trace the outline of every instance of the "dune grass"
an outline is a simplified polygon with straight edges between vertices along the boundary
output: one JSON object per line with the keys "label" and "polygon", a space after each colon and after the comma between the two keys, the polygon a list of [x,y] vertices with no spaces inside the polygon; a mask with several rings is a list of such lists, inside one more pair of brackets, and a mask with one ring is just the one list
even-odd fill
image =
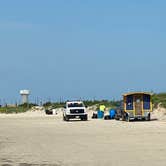
{"label": "dune grass", "polygon": [[[105,108],[111,109],[111,108],[113,109],[120,106],[122,102],[123,101],[117,101],[101,100],[84,100],[84,104],[89,107],[92,106],[96,105],[98,110],[99,108],[99,106],[103,104],[107,107]],[[0,107],[0,113],[8,113],[6,114],[13,113],[20,113],[25,112],[34,106],[36,106],[36,104],[35,104],[29,103],[31,104],[25,104],[14,107],[7,107],[9,106]],[[154,93],[152,96],[153,107],[156,108],[160,103],[160,106],[166,108],[166,93]],[[57,108],[61,108],[65,106],[65,102],[47,102],[42,105],[47,109],[48,107]]]}

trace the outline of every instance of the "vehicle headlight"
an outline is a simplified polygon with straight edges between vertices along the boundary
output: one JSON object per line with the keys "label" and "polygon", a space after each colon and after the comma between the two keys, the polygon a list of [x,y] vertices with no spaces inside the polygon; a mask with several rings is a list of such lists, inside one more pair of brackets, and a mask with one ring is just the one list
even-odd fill
{"label": "vehicle headlight", "polygon": [[70,110],[68,110],[67,109],[66,114],[70,114]]}

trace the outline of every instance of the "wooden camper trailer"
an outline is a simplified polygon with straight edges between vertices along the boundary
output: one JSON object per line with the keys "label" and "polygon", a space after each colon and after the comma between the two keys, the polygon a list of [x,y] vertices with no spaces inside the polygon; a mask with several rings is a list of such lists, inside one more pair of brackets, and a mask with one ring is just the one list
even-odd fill
{"label": "wooden camper trailer", "polygon": [[150,93],[142,92],[135,92],[133,93],[127,93],[123,95],[124,108],[124,112],[123,117],[122,119],[128,121],[136,119],[146,120],[150,121],[151,114],[152,110],[152,104],[151,95]]}

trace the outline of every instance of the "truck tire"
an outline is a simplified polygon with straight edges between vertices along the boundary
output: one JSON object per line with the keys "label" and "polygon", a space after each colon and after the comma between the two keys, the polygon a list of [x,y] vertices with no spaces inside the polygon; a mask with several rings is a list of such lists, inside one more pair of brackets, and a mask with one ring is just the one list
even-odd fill
{"label": "truck tire", "polygon": [[63,120],[65,121],[69,121],[69,118],[68,117],[63,115]]}
{"label": "truck tire", "polygon": [[64,120],[69,121],[69,118],[67,117],[64,118],[66,119]]}
{"label": "truck tire", "polygon": [[80,119],[83,121],[87,121],[89,119],[87,118],[89,117],[85,116]]}

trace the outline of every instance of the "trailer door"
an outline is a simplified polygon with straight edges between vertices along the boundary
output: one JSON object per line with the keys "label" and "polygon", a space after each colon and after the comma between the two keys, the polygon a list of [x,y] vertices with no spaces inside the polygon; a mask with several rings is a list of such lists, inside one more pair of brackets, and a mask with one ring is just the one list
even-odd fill
{"label": "trailer door", "polygon": [[141,116],[142,116],[142,96],[141,95],[137,95],[136,97],[135,95],[135,115],[138,116],[136,115]]}

